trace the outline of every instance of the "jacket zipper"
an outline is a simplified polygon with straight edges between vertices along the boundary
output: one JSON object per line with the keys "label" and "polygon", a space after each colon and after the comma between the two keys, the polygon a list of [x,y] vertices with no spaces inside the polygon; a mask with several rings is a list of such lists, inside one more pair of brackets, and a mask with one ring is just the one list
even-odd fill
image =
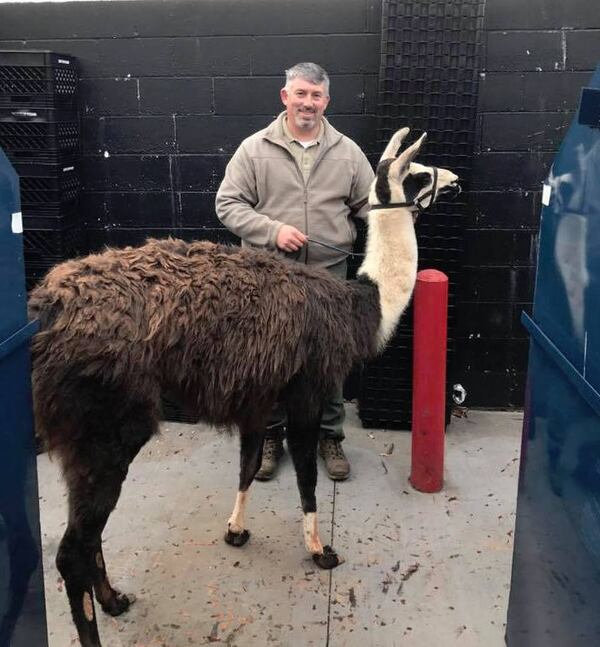
{"label": "jacket zipper", "polygon": [[[303,193],[304,215],[306,236],[308,236],[308,221],[307,208],[308,194],[307,183],[304,179],[304,177],[300,167],[297,162],[295,156],[285,146],[285,149],[291,157],[294,164],[297,170],[301,181],[304,188]],[[308,246],[306,246],[305,250],[305,256],[304,263],[308,265]]]}
{"label": "jacket zipper", "polygon": [[[332,145],[326,148],[325,147],[321,150],[319,155],[312,166],[308,177],[306,181],[305,180],[301,169],[297,162],[295,157],[287,147],[278,142],[271,139],[268,140],[284,149],[290,156],[295,165],[304,188],[304,196],[303,201],[304,205],[305,227],[306,235],[309,236],[308,219],[308,209],[307,205],[308,201],[308,184],[312,175],[314,170],[323,157],[326,151],[330,149]],[[304,263],[308,265],[308,246],[306,246]]]}
{"label": "jacket zipper", "polygon": [[[304,180],[304,177],[301,169],[297,162],[296,158],[286,146],[285,149],[291,157],[293,162],[296,167],[301,181],[304,188],[303,191],[304,216],[305,224],[305,231],[307,236],[309,235],[308,228],[308,211],[307,207],[308,197],[308,182]],[[305,257],[303,262],[308,265],[308,246],[306,246],[304,252]],[[312,174],[312,168],[311,171]],[[310,179],[310,173],[309,176]]]}
{"label": "jacket zipper", "polygon": [[[305,190],[304,191],[304,199],[305,219],[305,223],[306,235],[309,236],[308,225],[308,209],[307,205],[308,199],[308,185],[314,170],[326,152],[324,147],[320,152],[318,156],[312,166],[307,179],[304,183]],[[305,263],[308,265],[308,260],[309,248],[307,244],[306,249]],[[304,182],[304,178],[302,174],[302,178]]]}

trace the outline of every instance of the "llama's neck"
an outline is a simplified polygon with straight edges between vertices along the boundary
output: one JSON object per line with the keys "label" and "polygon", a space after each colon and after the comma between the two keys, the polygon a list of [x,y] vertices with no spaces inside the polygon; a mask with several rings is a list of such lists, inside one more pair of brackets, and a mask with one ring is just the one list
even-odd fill
{"label": "llama's neck", "polygon": [[389,210],[379,210],[375,208],[368,215],[368,233],[365,258],[357,274],[366,275],[378,286],[382,319],[378,333],[378,348],[382,348],[392,335],[402,314],[410,300],[416,279],[418,252],[412,213],[408,210],[400,208],[398,212]]}

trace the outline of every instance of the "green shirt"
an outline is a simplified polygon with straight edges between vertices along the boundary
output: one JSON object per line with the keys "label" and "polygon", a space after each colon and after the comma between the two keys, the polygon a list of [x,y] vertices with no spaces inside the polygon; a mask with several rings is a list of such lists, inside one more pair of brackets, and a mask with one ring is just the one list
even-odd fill
{"label": "green shirt", "polygon": [[298,165],[302,172],[305,184],[306,184],[312,168],[317,157],[324,131],[323,123],[321,122],[317,138],[306,147],[293,137],[287,126],[287,119],[282,120],[283,136]]}

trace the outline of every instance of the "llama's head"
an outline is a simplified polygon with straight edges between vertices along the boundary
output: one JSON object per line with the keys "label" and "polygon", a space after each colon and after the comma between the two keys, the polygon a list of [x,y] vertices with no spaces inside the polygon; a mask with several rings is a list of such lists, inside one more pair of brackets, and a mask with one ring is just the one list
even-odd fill
{"label": "llama's head", "polygon": [[442,194],[459,194],[461,189],[458,183],[458,176],[446,169],[426,166],[413,161],[419,152],[426,137],[426,132],[413,144],[403,151],[399,151],[403,141],[409,133],[409,128],[405,127],[394,134],[383,153],[377,167],[376,177],[372,185],[369,197],[369,203],[372,209],[387,209],[404,207],[416,212],[426,209]]}

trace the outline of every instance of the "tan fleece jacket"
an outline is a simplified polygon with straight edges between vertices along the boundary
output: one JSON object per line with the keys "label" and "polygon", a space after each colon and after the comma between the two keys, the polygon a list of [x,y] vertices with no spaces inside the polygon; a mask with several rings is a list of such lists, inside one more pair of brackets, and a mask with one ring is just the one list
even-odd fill
{"label": "tan fleece jacket", "polygon": [[[241,238],[246,245],[276,249],[276,237],[283,224],[293,225],[309,237],[350,251],[356,235],[355,227],[350,215],[365,217],[367,207],[366,201],[374,173],[364,154],[353,141],[336,130],[323,118],[324,130],[317,155],[306,182],[285,138],[282,125],[285,115],[284,111],[273,123],[243,141],[231,159],[216,197],[216,213],[225,226]],[[327,268],[347,258],[345,254],[308,242],[298,260]]]}

